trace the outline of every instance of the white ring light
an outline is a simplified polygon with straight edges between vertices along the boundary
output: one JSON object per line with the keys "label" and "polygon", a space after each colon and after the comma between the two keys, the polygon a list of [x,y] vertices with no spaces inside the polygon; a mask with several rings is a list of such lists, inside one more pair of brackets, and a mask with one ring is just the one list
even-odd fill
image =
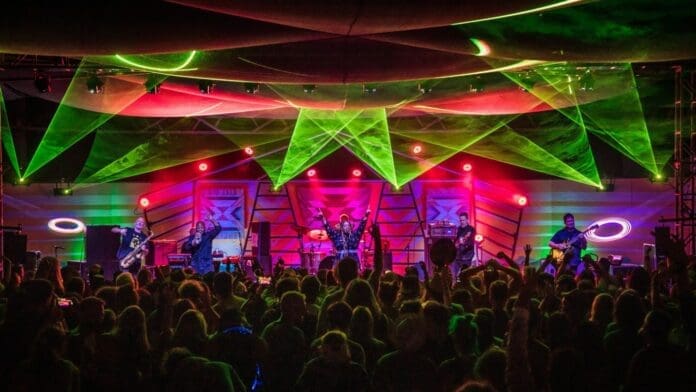
{"label": "white ring light", "polygon": [[631,229],[631,225],[629,221],[623,218],[617,217],[610,217],[595,221],[589,226],[596,225],[616,224],[621,226],[621,230],[617,233],[612,235],[597,235],[595,230],[588,232],[585,236],[588,241],[595,242],[610,242],[621,239],[625,237],[630,233]]}
{"label": "white ring light", "polygon": [[[68,218],[57,218],[51,219],[48,223],[48,227],[51,231],[63,234],[77,234],[85,231],[86,227],[84,223],[78,219]],[[65,224],[74,226],[67,228],[59,226],[61,225],[67,225]]]}

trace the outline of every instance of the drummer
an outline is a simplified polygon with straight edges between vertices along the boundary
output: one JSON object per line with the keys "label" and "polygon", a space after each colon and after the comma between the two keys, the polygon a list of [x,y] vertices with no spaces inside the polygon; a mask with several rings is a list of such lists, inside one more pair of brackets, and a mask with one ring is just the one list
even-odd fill
{"label": "drummer", "polygon": [[341,214],[339,218],[339,223],[334,227],[330,226],[321,209],[318,212],[318,216],[322,221],[328,235],[332,242],[339,260],[345,257],[349,257],[354,259],[359,262],[358,249],[359,243],[365,229],[369,215],[371,211],[368,207],[363,218],[355,229],[347,214]]}

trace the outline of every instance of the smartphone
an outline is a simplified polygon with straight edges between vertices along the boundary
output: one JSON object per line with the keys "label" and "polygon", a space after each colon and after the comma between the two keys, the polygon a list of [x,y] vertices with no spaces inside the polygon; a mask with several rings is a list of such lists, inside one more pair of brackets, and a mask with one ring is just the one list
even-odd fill
{"label": "smartphone", "polygon": [[258,279],[259,284],[264,285],[270,285],[271,281],[271,277],[259,276]]}
{"label": "smartphone", "polygon": [[73,301],[71,299],[65,298],[58,298],[57,300],[58,306],[63,307],[69,307],[73,305]]}

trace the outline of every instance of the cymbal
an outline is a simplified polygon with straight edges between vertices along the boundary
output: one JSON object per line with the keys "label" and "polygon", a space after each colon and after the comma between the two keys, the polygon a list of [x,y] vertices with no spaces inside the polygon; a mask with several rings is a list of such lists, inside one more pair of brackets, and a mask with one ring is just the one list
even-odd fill
{"label": "cymbal", "polygon": [[328,236],[326,231],[322,229],[313,229],[315,230],[310,230],[308,233],[309,238],[319,241],[323,241],[328,239]]}
{"label": "cymbal", "polygon": [[305,234],[311,230],[309,227],[299,225],[295,225],[293,224],[291,228],[299,234]]}

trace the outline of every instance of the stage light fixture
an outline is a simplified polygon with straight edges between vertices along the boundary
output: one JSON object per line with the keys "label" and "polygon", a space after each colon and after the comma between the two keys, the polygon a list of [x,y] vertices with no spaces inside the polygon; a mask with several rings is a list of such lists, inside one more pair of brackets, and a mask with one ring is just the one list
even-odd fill
{"label": "stage light fixture", "polygon": [[149,75],[147,79],[144,84],[145,90],[146,88],[147,93],[154,94],[158,94],[160,91],[161,87],[161,83],[159,78],[154,75]]}
{"label": "stage light fixture", "polygon": [[212,81],[208,80],[199,80],[198,85],[199,91],[203,94],[210,94],[213,92],[215,84]]}
{"label": "stage light fixture", "polygon": [[54,197],[55,196],[71,196],[73,193],[72,189],[68,188],[56,187],[53,190]]}
{"label": "stage light fixture", "polygon": [[200,172],[204,172],[208,170],[209,167],[208,163],[204,162],[200,162],[197,166],[197,167]]}
{"label": "stage light fixture", "polygon": [[362,173],[363,172],[359,169],[353,169],[352,171],[352,175],[355,177],[361,177]]}
{"label": "stage light fixture", "polygon": [[422,94],[424,94],[432,92],[432,86],[430,86],[424,83],[419,83],[417,86],[417,90]]}
{"label": "stage light fixture", "polygon": [[466,163],[462,166],[462,170],[465,172],[470,172],[472,169],[472,165],[470,163]]}
{"label": "stage light fixture", "polygon": [[316,92],[316,85],[312,84],[305,84],[307,85],[303,85],[303,91],[307,94],[312,94]]}
{"label": "stage light fixture", "polygon": [[514,195],[514,199],[519,206],[523,207],[527,205],[528,201],[527,197],[526,197],[522,195]]}
{"label": "stage light fixture", "polygon": [[247,155],[252,156],[254,153],[254,149],[251,147],[246,147],[245,146],[244,151]]}
{"label": "stage light fixture", "polygon": [[50,77],[47,73],[41,72],[36,72],[35,75],[34,82],[35,86],[40,93],[47,93],[52,91],[51,81]]}
{"label": "stage light fixture", "polygon": [[91,94],[100,94],[104,92],[104,86],[105,84],[103,80],[96,75],[91,75],[93,76],[89,77],[86,83],[88,92]]}
{"label": "stage light fixture", "polygon": [[423,150],[423,149],[422,145],[418,144],[417,144],[413,146],[411,150],[413,154],[420,154]]}
{"label": "stage light fixture", "polygon": [[317,173],[316,169],[312,169],[314,168],[310,169],[306,172],[307,176],[311,178],[311,177],[315,177]]}
{"label": "stage light fixture", "polygon": [[244,83],[244,89],[246,93],[250,94],[254,94],[258,93],[259,89],[259,84],[257,83]]}
{"label": "stage light fixture", "polygon": [[584,74],[583,75],[579,77],[579,89],[582,91],[593,91],[595,82],[591,72],[589,68],[584,72]]}
{"label": "stage light fixture", "polygon": [[141,206],[139,207],[145,208],[149,207],[150,203],[150,201],[148,198],[144,197],[142,197],[141,199],[140,197],[138,204]]}
{"label": "stage light fixture", "polygon": [[606,184],[601,184],[601,186],[597,188],[597,192],[613,192],[615,189],[615,184],[613,183],[608,183]]}
{"label": "stage light fixture", "polygon": [[371,95],[376,93],[377,91],[377,87],[372,85],[363,85],[363,94],[367,95]]}
{"label": "stage light fixture", "polygon": [[483,235],[479,234],[476,234],[474,238],[475,242],[479,243],[483,242],[484,238]]}
{"label": "stage light fixture", "polygon": [[469,91],[473,93],[476,93],[484,91],[484,83],[480,76],[477,76],[470,82],[469,87]]}
{"label": "stage light fixture", "polygon": [[668,177],[665,176],[659,173],[653,175],[649,178],[651,183],[664,183],[668,182]]}

